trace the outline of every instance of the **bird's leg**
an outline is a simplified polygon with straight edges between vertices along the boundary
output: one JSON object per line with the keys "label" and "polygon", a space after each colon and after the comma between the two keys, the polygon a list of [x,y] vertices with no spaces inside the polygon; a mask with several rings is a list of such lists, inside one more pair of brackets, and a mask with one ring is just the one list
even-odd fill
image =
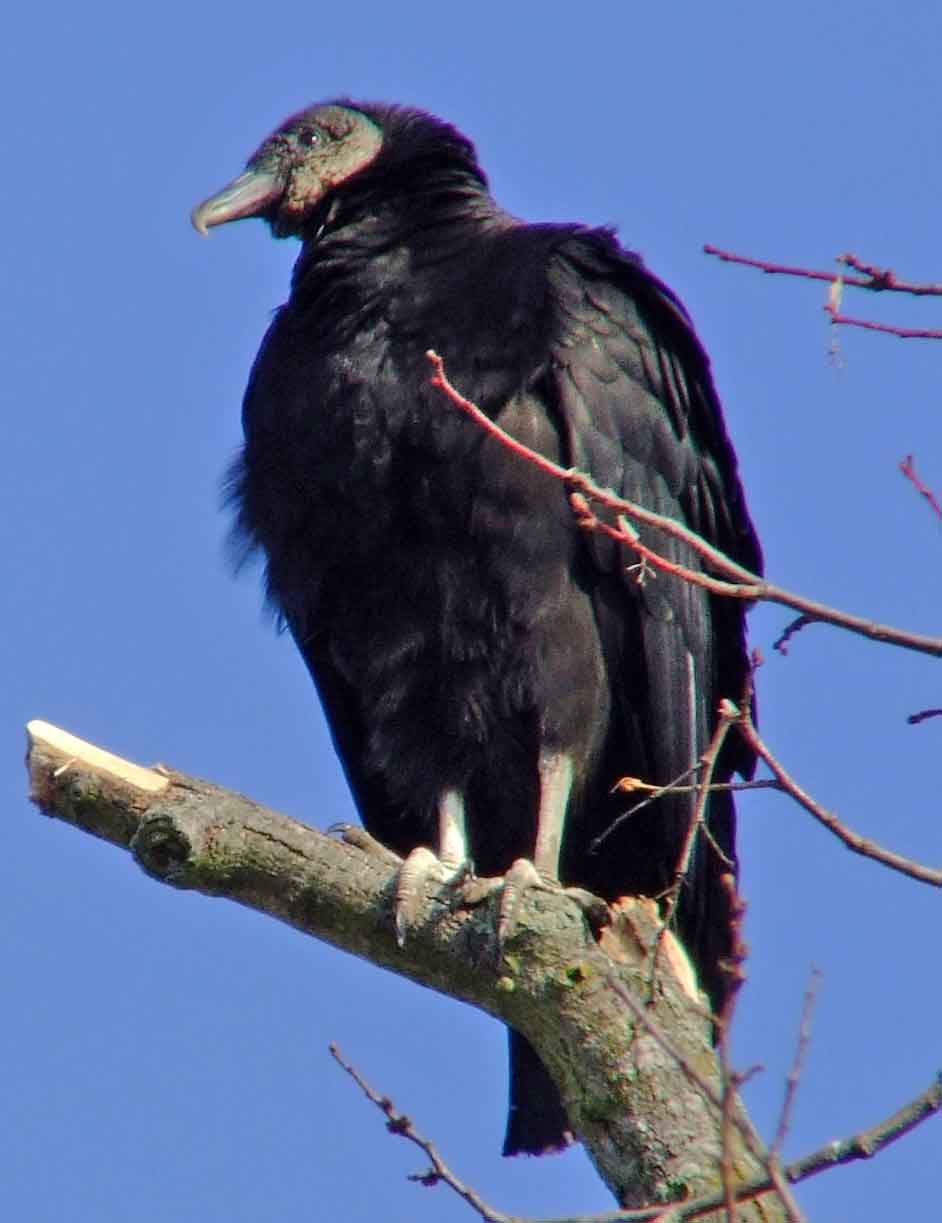
{"label": "bird's leg", "polygon": [[463,798],[457,791],[449,790],[443,794],[439,804],[438,823],[438,858],[447,869],[456,870],[463,866],[468,861],[468,843],[465,807]]}
{"label": "bird's leg", "polygon": [[532,865],[540,876],[553,882],[559,882],[559,860],[565,817],[572,789],[573,766],[571,757],[565,754],[541,754],[539,764],[540,793],[536,840]]}
{"label": "bird's leg", "polygon": [[393,905],[395,933],[398,945],[403,947],[409,927],[415,925],[425,901],[425,886],[431,880],[444,884],[460,883],[470,872],[464,799],[455,789],[443,792],[438,807],[437,854],[423,845],[412,850],[401,866],[396,883]]}
{"label": "bird's leg", "polygon": [[[541,753],[539,763],[540,797],[533,860],[521,858],[515,861],[505,876],[498,910],[497,931],[498,943],[502,946],[513,930],[520,901],[525,892],[534,887],[546,889],[560,888],[559,875],[559,862],[565,819],[573,784],[573,763],[571,757],[563,753]],[[606,923],[608,911],[606,904],[583,889],[567,887],[566,891],[579,903],[593,928]]]}
{"label": "bird's leg", "polygon": [[525,892],[534,887],[558,886],[558,866],[565,816],[572,785],[572,760],[565,754],[552,754],[541,752],[538,766],[540,787],[536,837],[532,861],[525,858],[517,859],[506,873],[498,910],[497,935],[499,945],[503,945],[513,929],[520,901]]}

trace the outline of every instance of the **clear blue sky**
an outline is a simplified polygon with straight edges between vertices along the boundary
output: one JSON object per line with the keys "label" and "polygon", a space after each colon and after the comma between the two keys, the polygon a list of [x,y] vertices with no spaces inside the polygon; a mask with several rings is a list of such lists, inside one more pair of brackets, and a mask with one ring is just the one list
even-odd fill
{"label": "clear blue sky", "polygon": [[[498,1024],[230,904],[173,892],[146,879],[127,856],[38,816],[25,800],[22,724],[39,715],[141,762],[159,760],[230,786],[321,827],[353,814],[308,681],[290,643],[263,621],[255,576],[233,580],[224,558],[218,478],[238,443],[241,389],[269,313],[283,298],[296,248],[247,223],[200,241],[187,223],[190,206],[229,179],[268,130],[293,108],[339,93],[414,102],[448,117],[475,139],[499,200],[524,218],[613,223],[685,300],[711,353],[773,578],[853,610],[928,632],[940,632],[942,531],[895,467],[911,451],[926,479],[942,490],[941,346],[843,333],[843,369],[828,363],[822,289],[727,268],[701,255],[702,242],[823,266],[845,249],[914,277],[941,280],[938,50],[942,15],[937,3],[792,5],[612,4],[282,4],[271,9],[171,0],[160,6],[18,6],[5,18],[0,74],[3,107],[0,484],[3,581],[0,706],[3,791],[0,1171],[5,1217],[29,1223],[239,1223],[291,1217],[450,1222],[471,1217],[457,1199],[404,1181],[423,1162],[393,1137],[326,1055],[331,1038],[438,1143],[455,1168],[501,1208],[541,1215],[610,1205],[581,1152],[542,1161],[501,1161],[505,1042]],[[825,972],[788,1156],[875,1122],[924,1087],[940,1064],[939,895],[852,855],[774,794],[741,804],[743,876],[753,954],[736,1030],[738,1061],[766,1065],[747,1097],[764,1132],[773,1130],[809,967]],[[819,628],[804,632],[785,661],[769,649],[787,614],[764,608],[752,617],[753,640],[770,658],[760,678],[764,733],[791,769],[860,831],[929,862],[942,862],[938,768],[942,722],[907,727],[908,712],[942,703],[938,665]],[[799,1192],[813,1219],[881,1223],[937,1201],[942,1122],[935,1121],[872,1163],[823,1176]],[[942,327],[942,303],[859,302],[860,312]]]}

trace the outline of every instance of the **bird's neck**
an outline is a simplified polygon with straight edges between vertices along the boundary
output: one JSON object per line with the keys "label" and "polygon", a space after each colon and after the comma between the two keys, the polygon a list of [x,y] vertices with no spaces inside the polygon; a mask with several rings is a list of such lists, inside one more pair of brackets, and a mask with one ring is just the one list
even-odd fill
{"label": "bird's neck", "polygon": [[393,179],[385,181],[380,194],[366,182],[328,203],[312,222],[304,236],[304,248],[294,271],[293,290],[303,292],[310,282],[359,274],[375,259],[400,253],[412,267],[430,251],[440,260],[453,251],[456,256],[473,235],[500,230],[516,223],[499,207],[476,176],[450,166],[435,173],[412,171],[405,165]]}

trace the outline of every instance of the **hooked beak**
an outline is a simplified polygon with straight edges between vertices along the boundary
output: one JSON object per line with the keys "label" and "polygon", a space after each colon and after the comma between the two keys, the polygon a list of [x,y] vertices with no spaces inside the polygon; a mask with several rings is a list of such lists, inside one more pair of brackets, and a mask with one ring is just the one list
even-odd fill
{"label": "hooked beak", "polygon": [[281,198],[285,187],[284,176],[271,169],[259,168],[248,169],[220,191],[199,204],[191,214],[192,224],[201,235],[207,236],[209,228],[236,220],[262,215]]}

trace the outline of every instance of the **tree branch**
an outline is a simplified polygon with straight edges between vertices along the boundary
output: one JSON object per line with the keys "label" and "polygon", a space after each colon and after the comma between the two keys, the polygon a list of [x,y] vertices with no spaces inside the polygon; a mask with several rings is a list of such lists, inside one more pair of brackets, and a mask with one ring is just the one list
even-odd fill
{"label": "tree branch", "polygon": [[[891,269],[883,269],[867,264],[851,253],[847,252],[837,257],[837,261],[862,273],[860,276],[839,274],[845,285],[872,291],[893,291],[915,296],[942,296],[942,283],[911,282],[900,279]],[[702,251],[723,261],[750,267],[770,275],[783,275],[832,283],[839,275],[832,272],[809,269],[799,266],[776,263],[745,256],[718,248],[711,244],[704,244]]]}
{"label": "tree branch", "polygon": [[850,849],[908,877],[934,887],[942,887],[942,871],[911,860],[857,833],[845,825],[830,811],[819,803],[793,779],[760,737],[748,710],[744,708],[740,713],[737,729],[750,747],[767,765],[784,791]]}
{"label": "tree branch", "polygon": [[930,296],[935,297],[942,296],[942,285],[935,283],[923,283],[906,281],[897,277],[891,269],[883,269],[866,263],[850,252],[837,256],[837,261],[864,274],[858,275],[829,272],[765,261],[723,250],[706,243],[702,251],[723,261],[749,267],[770,275],[782,275],[826,282],[830,286],[828,298],[823,308],[830,317],[832,325],[843,325],[889,334],[899,338],[942,339],[942,329],[911,328],[848,316],[842,313],[840,309],[844,288],[848,286],[874,292],[891,291],[919,297]]}
{"label": "tree branch", "polygon": [[934,493],[921,479],[916,472],[913,455],[909,453],[899,464],[900,470],[904,477],[910,481],[920,495],[926,500],[936,517],[942,520],[942,504]]}
{"label": "tree branch", "polygon": [[[432,1168],[426,1173],[409,1177],[430,1187],[439,1183],[447,1184],[487,1223],[686,1223],[707,1218],[714,1219],[720,1206],[726,1207],[725,1190],[685,1200],[672,1206],[659,1205],[635,1209],[584,1215],[570,1215],[539,1220],[505,1214],[488,1203],[458,1178],[430,1140],[419,1133],[409,1118],[398,1110],[392,1100],[373,1089],[358,1071],[344,1059],[334,1044],[329,1051],[368,1098],[386,1117],[389,1131],[410,1141],[428,1156]],[[785,1199],[790,1199],[790,1186],[829,1168],[875,1155],[887,1145],[942,1110],[942,1079],[941,1075],[922,1093],[902,1108],[870,1129],[843,1140],[832,1142],[799,1160],[783,1167],[776,1152],[769,1153],[767,1175],[737,1189],[737,1205],[740,1220],[747,1217],[741,1208],[744,1203],[774,1189]],[[804,1220],[800,1210],[792,1204],[781,1218]],[[780,1216],[760,1215],[764,1219]]]}
{"label": "tree branch", "polygon": [[[370,839],[355,829],[340,841],[232,792],[165,768],[143,769],[101,751],[42,721],[28,726],[31,797],[42,811],[130,852],[145,872],[160,882],[234,900],[497,1017],[521,1031],[532,1042],[562,1094],[571,1124],[618,1202],[631,1208],[702,1196],[719,1191],[721,1079],[711,1042],[711,1023],[681,947],[669,936],[669,954],[660,956],[651,998],[650,957],[658,944],[659,918],[654,902],[628,898],[616,908],[613,923],[596,943],[578,906],[560,890],[530,889],[522,898],[513,934],[500,954],[496,942],[496,895],[477,905],[430,883],[421,921],[403,949],[397,946],[388,908],[396,877],[389,851],[372,852]],[[732,1158],[735,1187],[768,1179],[759,1143],[738,1106]],[[761,1204],[739,1211],[743,1220],[782,1220],[778,1200],[772,1192]],[[626,1010],[623,998],[646,1000]]]}
{"label": "tree branch", "polygon": [[[566,485],[570,492],[570,500],[580,526],[587,530],[597,530],[634,550],[643,561],[660,570],[675,575],[714,594],[751,601],[761,600],[787,606],[814,620],[820,620],[868,638],[942,658],[942,639],[893,628],[834,608],[778,587],[743,567],[681,523],[600,488],[584,473],[563,467],[515,439],[451,384],[444,370],[444,361],[431,349],[426,354],[434,370],[430,382],[483,429],[511,451]],[[666,559],[642,543],[634,521],[659,530],[685,543],[715,572],[730,580],[721,580]],[[602,520],[591,511],[590,501],[601,505],[618,516],[618,527]]]}

